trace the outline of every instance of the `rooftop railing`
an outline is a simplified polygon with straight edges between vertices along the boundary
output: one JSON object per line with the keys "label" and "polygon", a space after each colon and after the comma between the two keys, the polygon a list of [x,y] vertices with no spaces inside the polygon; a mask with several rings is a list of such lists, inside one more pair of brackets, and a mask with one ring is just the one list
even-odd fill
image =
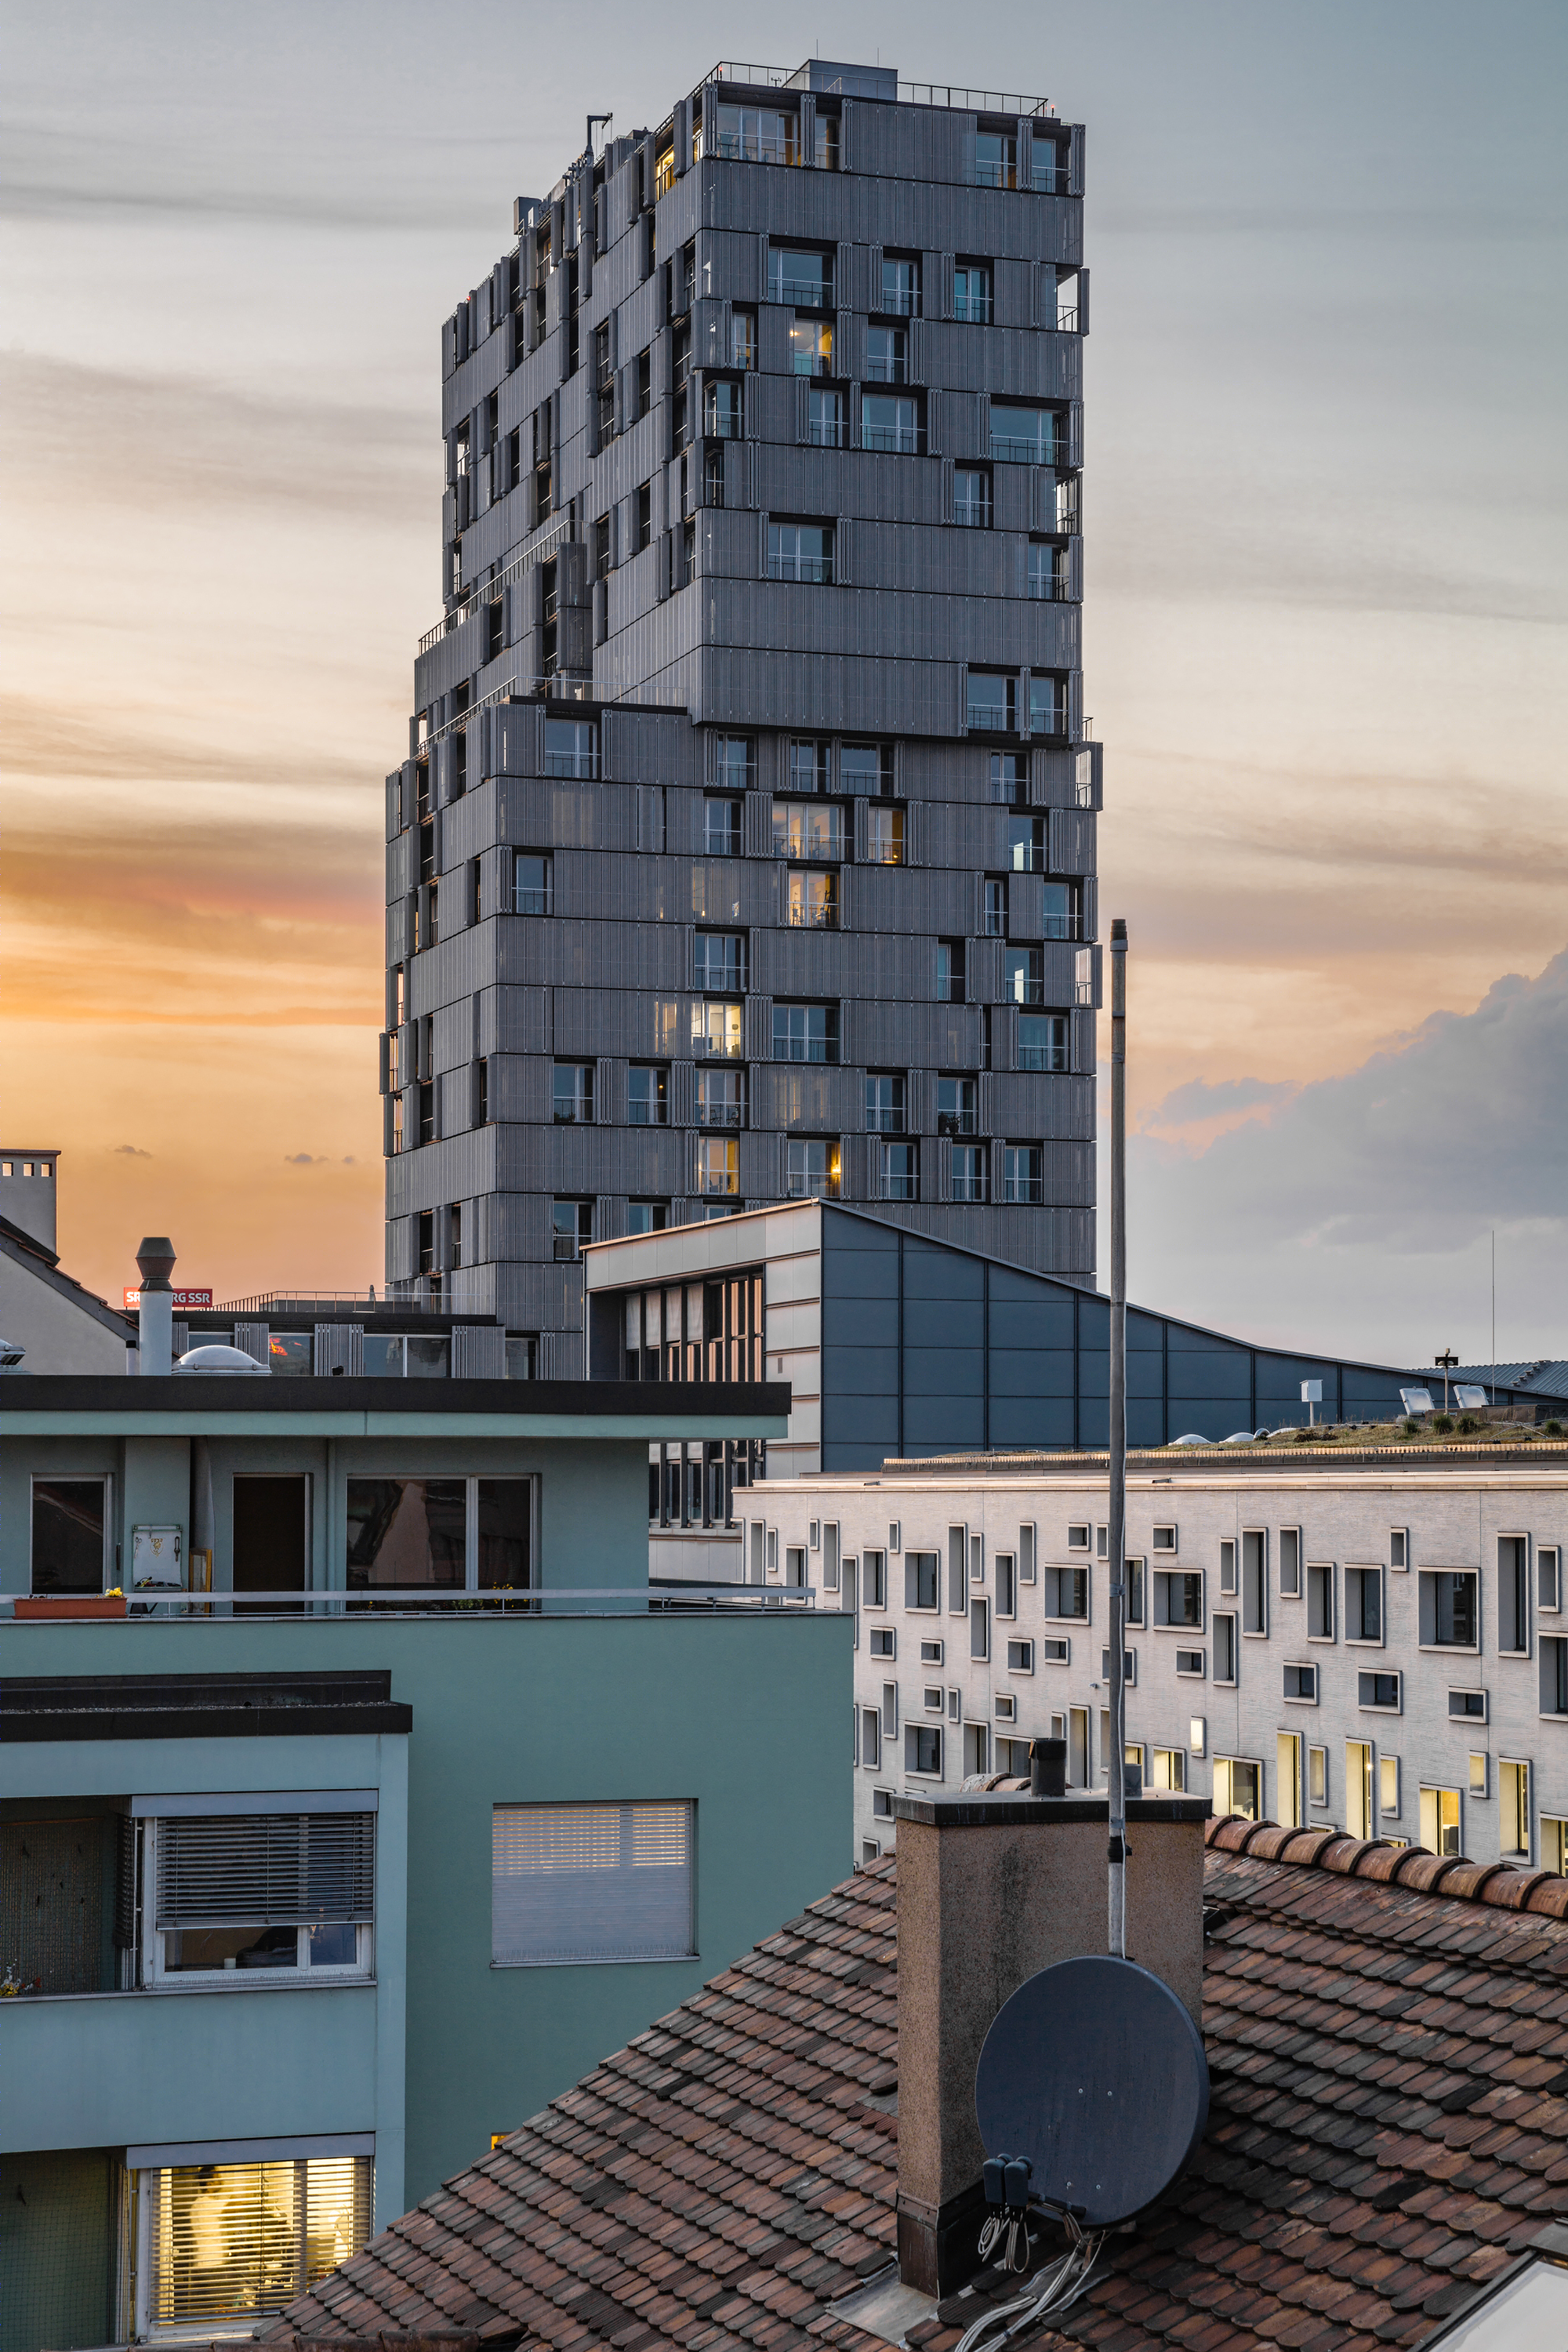
{"label": "rooftop railing", "polygon": [[[445,1590],[357,1590],[225,1592],[142,1591],[126,1595],[126,1623],[181,1621],[232,1623],[237,1618],[339,1621],[365,1616],[452,1614],[531,1618],[728,1612],[740,1612],[814,1608],[816,1588],[690,1584],[670,1580],[623,1588]],[[26,1611],[26,1622],[64,1622],[68,1613],[62,1608],[58,1615]],[[33,1596],[0,1595],[0,1612],[16,1619],[15,1602]]]}
{"label": "rooftop railing", "polygon": [[432,649],[447,635],[461,625],[532,568],[551,558],[570,535],[571,520],[569,514],[553,519],[531,543],[489,581],[471,586],[449,614],[420,638],[418,650],[421,655]]}
{"label": "rooftop railing", "polygon": [[[1026,95],[900,80],[896,85],[898,102],[999,115],[1050,117],[1056,112],[1049,100]],[[747,87],[778,89],[792,85],[802,68],[786,68],[737,60],[720,60],[704,80],[738,83]],[[837,86],[827,85],[830,92]]]}

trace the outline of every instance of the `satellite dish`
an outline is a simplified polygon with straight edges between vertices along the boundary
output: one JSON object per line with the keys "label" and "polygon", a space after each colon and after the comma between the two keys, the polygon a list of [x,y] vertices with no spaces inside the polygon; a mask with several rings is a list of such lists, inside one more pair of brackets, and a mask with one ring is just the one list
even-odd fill
{"label": "satellite dish", "polygon": [[1208,2112],[1209,2077],[1201,2038],[1182,2001],[1160,1979],[1129,1960],[1089,1955],[1060,1963],[1034,1975],[1005,2003],[987,2033],[977,2067],[974,2107],[986,2154],[1023,2158],[1032,2166],[1031,2193],[1051,2205],[1077,2209],[1089,2230],[1111,2227],[1144,2210],[1186,2167],[1201,2141]]}

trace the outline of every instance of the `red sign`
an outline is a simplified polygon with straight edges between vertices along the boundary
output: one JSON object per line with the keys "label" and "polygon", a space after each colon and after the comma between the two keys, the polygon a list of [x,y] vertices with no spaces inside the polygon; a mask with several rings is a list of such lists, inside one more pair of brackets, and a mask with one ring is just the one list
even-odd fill
{"label": "red sign", "polygon": [[[210,1288],[174,1288],[171,1294],[173,1307],[176,1308],[212,1308],[215,1295]],[[139,1309],[142,1296],[140,1288],[126,1287],[122,1293],[124,1310]]]}

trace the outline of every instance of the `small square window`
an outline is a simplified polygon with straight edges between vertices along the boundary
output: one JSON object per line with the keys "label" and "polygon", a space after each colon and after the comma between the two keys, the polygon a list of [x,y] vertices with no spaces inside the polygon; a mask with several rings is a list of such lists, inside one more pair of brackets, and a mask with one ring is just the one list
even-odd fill
{"label": "small square window", "polygon": [[1174,1553],[1177,1549],[1177,1528],[1173,1525],[1157,1525],[1152,1528],[1152,1549],[1157,1552]]}
{"label": "small square window", "polygon": [[1033,1640],[1009,1640],[1006,1644],[1007,1672],[1031,1675],[1035,1669],[1035,1645]]}
{"label": "small square window", "polygon": [[1089,1528],[1087,1524],[1074,1523],[1068,1525],[1067,1532],[1067,1544],[1068,1549],[1088,1550],[1089,1544]]}
{"label": "small square window", "polygon": [[1450,1719],[1475,1722],[1488,1721],[1488,1695],[1484,1689],[1450,1688],[1447,1695],[1447,1712]]}
{"label": "small square window", "polygon": [[1041,1662],[1064,1665],[1070,1664],[1070,1641],[1067,1638],[1047,1638],[1038,1643],[1038,1653]]}
{"label": "small square window", "polygon": [[875,1789],[873,1792],[873,1813],[877,1819],[893,1819],[893,1790],[887,1789]]}
{"label": "small square window", "polygon": [[1175,1671],[1178,1676],[1193,1678],[1202,1678],[1205,1671],[1205,1654],[1203,1649],[1176,1650],[1175,1656]]}

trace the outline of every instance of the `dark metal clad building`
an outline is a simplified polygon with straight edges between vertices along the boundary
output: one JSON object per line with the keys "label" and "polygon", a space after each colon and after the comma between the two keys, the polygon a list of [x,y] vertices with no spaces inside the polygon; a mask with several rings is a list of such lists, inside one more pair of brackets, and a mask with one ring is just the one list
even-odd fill
{"label": "dark metal clad building", "polygon": [[583,1368],[582,1244],[814,1195],[1077,1284],[1093,1284],[1098,751],[1081,705],[1082,133],[1035,99],[899,83],[894,71],[813,62],[795,72],[723,63],[655,130],[595,142],[544,199],[517,201],[514,245],[443,327],[442,613],[418,650],[409,758],[387,781],[387,1281],[535,1339],[542,1375]]}

